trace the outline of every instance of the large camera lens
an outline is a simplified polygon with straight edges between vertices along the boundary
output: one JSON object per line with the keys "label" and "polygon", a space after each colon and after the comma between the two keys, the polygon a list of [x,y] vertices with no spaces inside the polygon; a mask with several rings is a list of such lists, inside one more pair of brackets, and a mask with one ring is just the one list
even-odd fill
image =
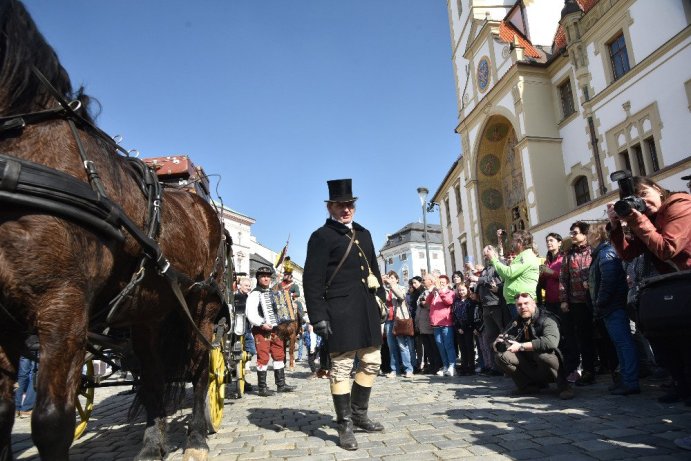
{"label": "large camera lens", "polygon": [[506,352],[507,348],[508,348],[507,343],[502,341],[503,342],[497,342],[495,348],[496,346],[496,350],[501,353]]}
{"label": "large camera lens", "polygon": [[624,199],[616,202],[613,206],[614,210],[619,217],[626,217],[631,213],[632,209],[631,203],[628,200]]}

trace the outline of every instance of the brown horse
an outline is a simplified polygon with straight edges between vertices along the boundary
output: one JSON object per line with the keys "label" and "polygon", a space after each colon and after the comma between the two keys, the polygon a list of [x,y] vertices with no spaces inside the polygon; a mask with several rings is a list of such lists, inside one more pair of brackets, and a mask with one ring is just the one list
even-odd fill
{"label": "brown horse", "polygon": [[297,320],[280,324],[276,327],[278,336],[282,339],[288,351],[287,356],[289,363],[289,369],[294,370],[295,363],[294,358],[295,349],[297,341],[297,336],[300,330],[300,328]]}
{"label": "brown horse", "polygon": [[[23,6],[15,0],[0,0],[0,159],[3,167],[0,171],[0,460],[11,460],[11,433],[15,412],[13,390],[19,357],[28,334],[38,334],[40,345],[40,369],[37,379],[37,397],[32,417],[32,437],[42,459],[66,460],[75,428],[75,401],[90,332],[102,333],[114,326],[129,329],[133,349],[141,365],[141,381],[136,400],[147,411],[143,446],[136,459],[161,459],[165,454],[166,400],[172,379],[190,380],[194,387],[194,400],[185,453],[205,458],[207,426],[204,410],[208,381],[208,352],[201,337],[210,338],[214,321],[222,303],[217,286],[222,283],[222,262],[219,257],[223,229],[213,208],[200,197],[184,191],[164,190],[161,201],[148,199],[144,192],[151,189],[152,180],[144,181],[135,162],[117,153],[117,147],[95,128],[87,111],[88,99],[79,91],[75,96],[68,75]],[[32,188],[21,182],[32,172],[51,178],[52,184],[66,185],[72,192],[86,190],[97,198],[85,201],[97,209],[104,203],[114,203],[104,215],[75,210],[84,199],[52,201],[62,190],[40,190],[28,199],[24,192]],[[137,273],[144,277],[106,321],[109,304]],[[196,326],[187,319],[175,290],[178,286]],[[143,238],[124,223],[147,231],[151,238]],[[59,99],[80,101],[61,108]],[[44,75],[49,85],[38,78]]]}

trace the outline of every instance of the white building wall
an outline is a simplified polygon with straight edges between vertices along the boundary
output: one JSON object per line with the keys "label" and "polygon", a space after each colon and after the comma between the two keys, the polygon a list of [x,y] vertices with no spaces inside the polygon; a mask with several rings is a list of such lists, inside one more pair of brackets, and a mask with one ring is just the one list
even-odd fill
{"label": "white building wall", "polygon": [[[691,113],[689,112],[688,101],[682,82],[691,79],[691,40],[687,40],[668,54],[669,59],[661,61],[659,65],[647,72],[644,79],[634,79],[623,88],[602,101],[594,108],[597,117],[601,124],[600,132],[603,134],[626,119],[626,114],[622,107],[625,102],[631,105],[630,111],[633,115],[656,101],[662,122],[659,156],[665,166],[687,158],[691,152],[688,141],[688,133],[691,126]],[[618,152],[608,152],[609,155],[614,155]]]}
{"label": "white building wall", "polygon": [[570,174],[572,168],[579,163],[583,164],[590,161],[591,153],[588,146],[589,142],[587,127],[587,121],[579,116],[560,128],[559,133],[563,140],[561,145],[564,161],[565,170],[564,175]]}
{"label": "white building wall", "polygon": [[586,47],[587,61],[588,59],[589,66],[588,70],[591,76],[590,85],[592,87],[594,94],[596,94],[603,90],[608,84],[604,68],[601,63],[602,63],[600,56],[595,54],[596,49],[594,43],[588,43]]}
{"label": "white building wall", "polygon": [[686,17],[681,0],[662,0],[665,7],[661,8],[660,1],[640,0],[631,5],[629,12],[633,21],[630,27],[632,46],[636,57],[636,61],[639,62],[670,39],[686,26]]}

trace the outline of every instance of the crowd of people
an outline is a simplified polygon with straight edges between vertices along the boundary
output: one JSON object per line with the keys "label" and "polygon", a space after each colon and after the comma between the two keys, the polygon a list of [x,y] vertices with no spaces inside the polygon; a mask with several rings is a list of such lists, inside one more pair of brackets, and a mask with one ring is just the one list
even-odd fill
{"label": "crowd of people", "polygon": [[[505,252],[502,231],[497,232],[500,244],[483,248],[484,265],[466,264],[464,272],[415,276],[403,287],[395,270],[380,275],[369,231],[353,221],[355,206],[350,180],[329,181],[328,220],[310,238],[304,275],[305,297],[308,316],[304,339],[313,376],[328,377],[335,408],[340,446],[351,451],[358,448],[353,426],[372,432],[383,430],[381,425],[368,419],[367,407],[375,376],[409,379],[418,373],[450,378],[469,375],[508,376],[515,382],[515,395],[538,394],[554,382],[560,399],[573,399],[575,387],[585,388],[602,379],[611,380],[608,392],[619,397],[641,393],[640,379],[649,376],[669,380],[666,393],[657,399],[665,403],[682,402],[691,407],[691,351],[682,332],[672,324],[666,334],[643,335],[636,322],[636,292],[641,281],[655,275],[691,269],[691,194],[671,193],[647,178],[631,178],[634,196],[607,204],[607,220],[571,223],[568,239],[553,231],[546,236],[547,255],[540,256],[530,231],[520,230],[512,233]],[[691,437],[675,442],[691,450]],[[319,355],[322,370],[315,364]]]}

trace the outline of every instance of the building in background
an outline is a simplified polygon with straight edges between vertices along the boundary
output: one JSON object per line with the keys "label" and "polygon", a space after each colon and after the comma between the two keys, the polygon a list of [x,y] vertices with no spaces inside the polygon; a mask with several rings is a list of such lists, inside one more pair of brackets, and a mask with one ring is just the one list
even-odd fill
{"label": "building in background", "polygon": [[[416,275],[424,275],[427,271],[427,264],[424,235],[424,227],[422,223],[411,223],[387,237],[386,242],[380,251],[379,263],[382,274],[391,270],[396,271],[399,276],[400,283],[407,286],[408,280]],[[442,274],[446,274],[446,266],[444,260],[444,254],[441,235],[441,226],[434,224],[427,224],[430,259],[430,267],[433,273],[437,271]]]}
{"label": "building in background", "polygon": [[[256,285],[255,274],[257,268],[264,265],[273,267],[279,253],[259,243],[251,232],[251,227],[257,220],[226,207],[222,207],[217,203],[223,214],[223,221],[233,240],[233,249],[235,269],[236,273],[245,274],[252,282],[252,286]],[[293,261],[293,279],[299,286],[302,293],[302,280],[303,268]],[[280,266],[274,278],[274,282],[280,281],[282,274],[282,266]]]}
{"label": "building in background", "polygon": [[452,164],[431,200],[440,204],[442,232],[448,267],[457,267],[469,255],[477,261],[485,244],[496,244],[496,229],[532,231],[543,255],[545,234],[553,231],[567,236],[569,225],[575,221],[604,219],[605,204],[618,197],[617,184],[610,181],[610,174],[623,168],[650,177],[670,190],[684,190],[683,177],[691,167],[688,131],[691,126],[691,3],[687,0],[448,0],[448,8],[459,113],[456,131],[460,136],[462,153]]}

